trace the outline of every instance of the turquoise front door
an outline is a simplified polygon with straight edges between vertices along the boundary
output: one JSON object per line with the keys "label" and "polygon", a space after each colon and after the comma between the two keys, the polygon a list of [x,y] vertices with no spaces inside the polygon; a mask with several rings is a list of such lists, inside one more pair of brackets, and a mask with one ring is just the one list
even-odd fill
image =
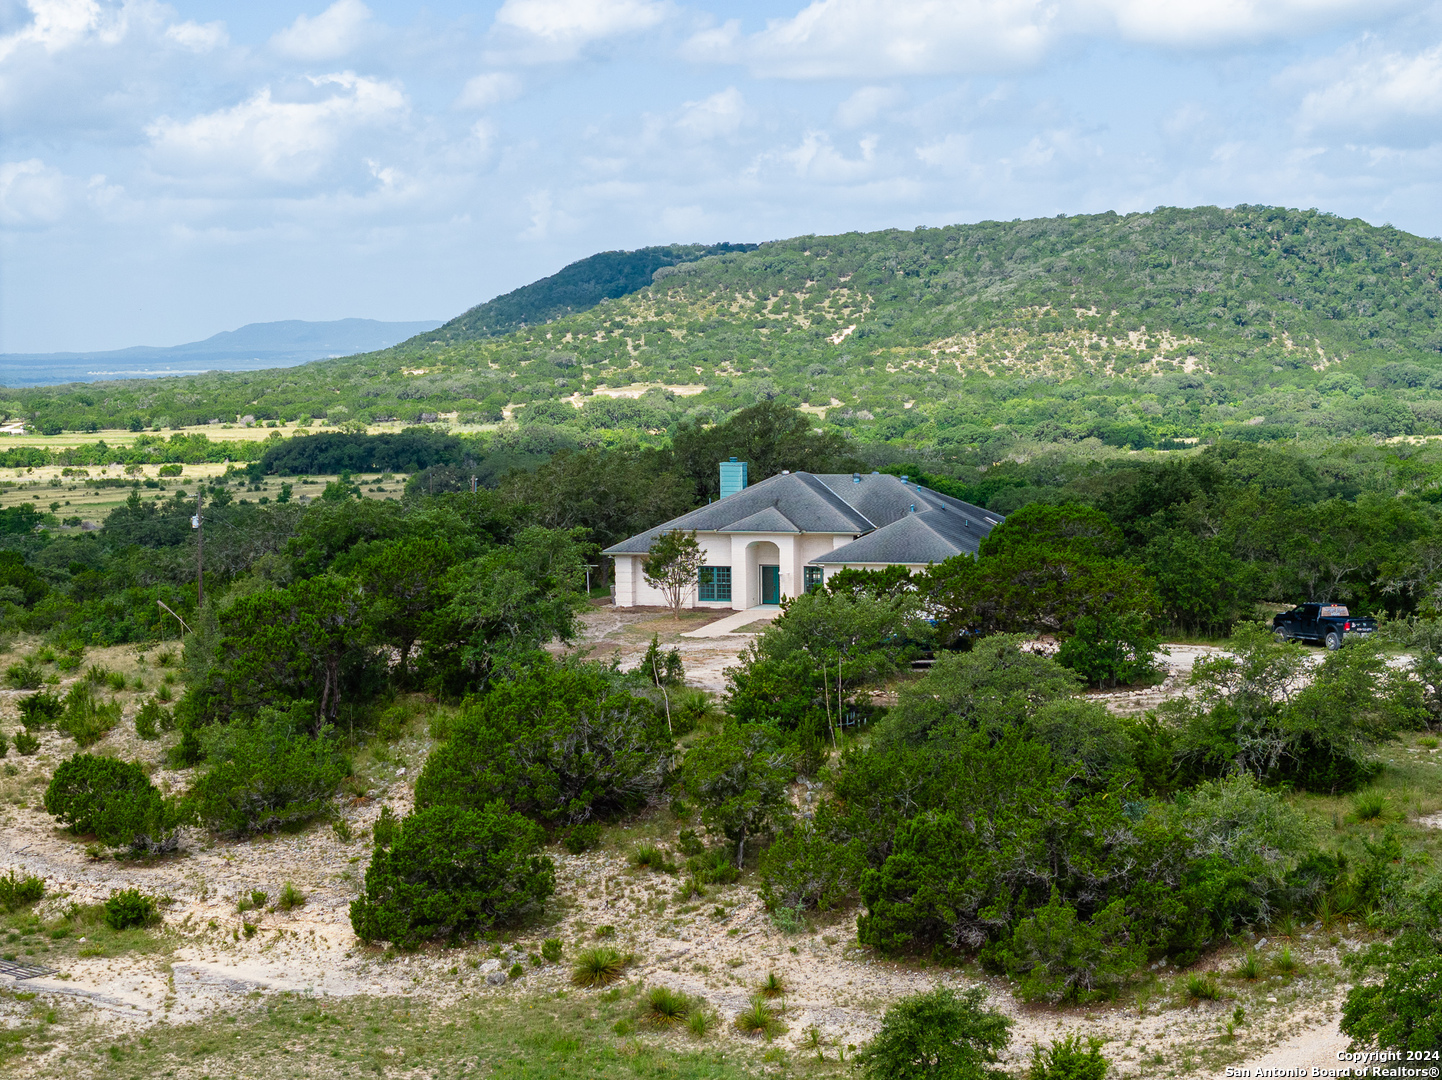
{"label": "turquoise front door", "polygon": [[773,566],[761,565],[760,569],[761,579],[761,605],[780,605],[779,566]]}

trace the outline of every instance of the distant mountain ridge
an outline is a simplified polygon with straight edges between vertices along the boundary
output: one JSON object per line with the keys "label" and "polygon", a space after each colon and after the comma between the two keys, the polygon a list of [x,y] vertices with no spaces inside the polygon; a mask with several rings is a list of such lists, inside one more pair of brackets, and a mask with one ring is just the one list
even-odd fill
{"label": "distant mountain ridge", "polygon": [[330,321],[287,320],[245,325],[235,330],[220,332],[204,340],[167,347],[142,346],[94,352],[20,353],[0,354],[0,384],[18,386],[189,373],[214,369],[245,370],[291,366],[317,360],[386,348],[441,325],[438,321],[385,322],[371,319],[349,318]]}
{"label": "distant mountain ridge", "polygon": [[479,305],[448,322],[421,341],[407,342],[402,345],[450,344],[503,336],[520,328],[544,323],[564,315],[585,312],[607,299],[617,299],[650,286],[658,270],[700,260],[711,255],[754,251],[759,244],[722,243],[709,245],[683,244],[650,247],[627,251],[611,251],[595,254],[563,267],[560,271]]}

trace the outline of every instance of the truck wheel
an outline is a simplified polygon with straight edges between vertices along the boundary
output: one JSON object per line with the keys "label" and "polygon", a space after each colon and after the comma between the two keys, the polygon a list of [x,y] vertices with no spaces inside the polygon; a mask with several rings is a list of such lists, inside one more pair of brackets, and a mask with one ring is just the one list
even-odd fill
{"label": "truck wheel", "polygon": [[1325,645],[1328,650],[1334,651],[1339,650],[1342,646],[1342,637],[1337,631],[1331,631],[1327,633],[1325,640]]}
{"label": "truck wheel", "polygon": [[1283,643],[1289,642],[1291,640],[1289,635],[1285,628],[1279,627],[1274,629],[1274,636],[1277,641]]}

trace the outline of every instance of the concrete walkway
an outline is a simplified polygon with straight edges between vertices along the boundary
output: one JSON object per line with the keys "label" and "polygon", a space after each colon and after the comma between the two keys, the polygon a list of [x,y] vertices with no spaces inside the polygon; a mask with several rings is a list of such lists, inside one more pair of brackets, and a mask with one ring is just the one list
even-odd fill
{"label": "concrete walkway", "polygon": [[769,621],[779,616],[783,612],[779,606],[770,605],[755,607],[741,611],[695,630],[678,635],[687,638],[705,638],[729,636],[735,633],[739,628],[758,621]]}

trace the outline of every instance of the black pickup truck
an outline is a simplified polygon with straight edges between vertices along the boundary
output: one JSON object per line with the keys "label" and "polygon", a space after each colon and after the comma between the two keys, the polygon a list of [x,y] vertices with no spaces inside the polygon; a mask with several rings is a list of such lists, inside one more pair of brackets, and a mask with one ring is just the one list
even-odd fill
{"label": "black pickup truck", "polygon": [[1309,603],[1276,615],[1273,620],[1274,634],[1281,640],[1312,640],[1332,650],[1338,649],[1350,639],[1368,636],[1376,631],[1376,619],[1349,615],[1346,605]]}

